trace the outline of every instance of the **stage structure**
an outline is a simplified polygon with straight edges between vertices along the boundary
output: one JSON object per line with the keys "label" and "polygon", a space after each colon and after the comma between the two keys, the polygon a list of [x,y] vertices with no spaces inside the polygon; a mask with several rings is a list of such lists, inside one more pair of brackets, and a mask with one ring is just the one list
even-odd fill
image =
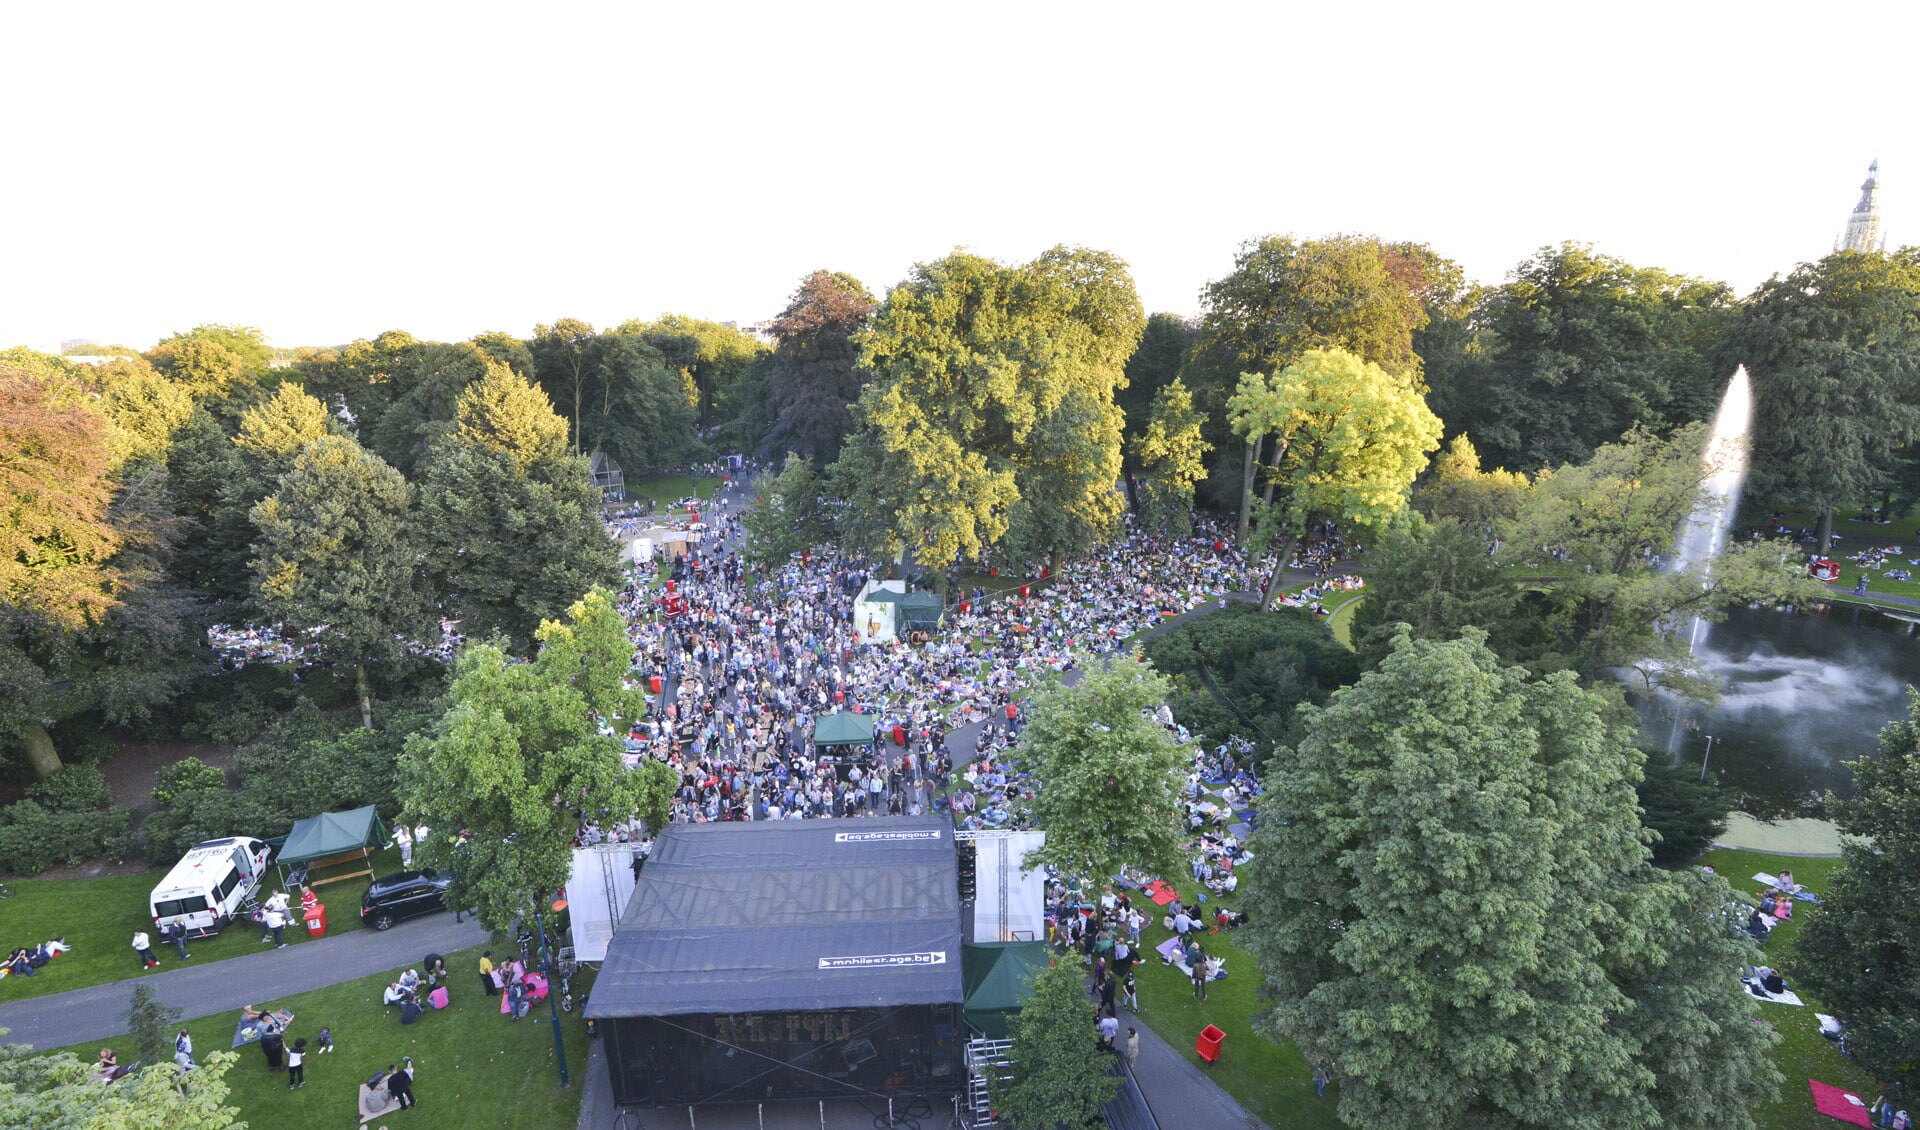
{"label": "stage structure", "polygon": [[964,1088],[961,945],[955,842],[950,821],[932,816],[673,825],[658,836],[593,989],[586,1012],[604,1035],[615,1100],[622,1105],[672,1106],[831,1098],[885,1099],[924,1096],[941,1110]]}

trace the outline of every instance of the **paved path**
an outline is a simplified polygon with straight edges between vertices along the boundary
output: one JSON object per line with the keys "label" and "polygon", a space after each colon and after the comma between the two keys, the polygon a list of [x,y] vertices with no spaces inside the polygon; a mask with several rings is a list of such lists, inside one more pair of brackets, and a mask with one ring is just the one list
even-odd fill
{"label": "paved path", "polygon": [[126,1030],[121,1016],[128,1008],[131,980],[143,980],[154,987],[161,1004],[183,1009],[183,1019],[194,1019],[276,1000],[383,972],[419,965],[427,953],[447,953],[484,943],[490,935],[473,918],[457,924],[451,914],[439,913],[401,923],[385,932],[358,930],[278,950],[272,949],[217,961],[179,965],[171,948],[157,952],[163,962],[161,971],[137,978],[0,1004],[0,1028],[11,1029],[6,1042],[51,1048],[118,1037]]}

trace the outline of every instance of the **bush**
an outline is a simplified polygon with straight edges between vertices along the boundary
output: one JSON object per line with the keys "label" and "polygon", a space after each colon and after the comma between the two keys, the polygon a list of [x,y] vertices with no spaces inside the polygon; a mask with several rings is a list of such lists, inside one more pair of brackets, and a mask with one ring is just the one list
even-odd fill
{"label": "bush", "polygon": [[55,812],[95,812],[111,803],[111,793],[103,773],[95,766],[83,764],[68,764],[29,788],[26,797]]}
{"label": "bush", "polygon": [[165,807],[186,794],[226,790],[225,772],[216,767],[208,765],[194,757],[187,757],[161,768],[156,774],[157,784],[150,794],[158,805]]}
{"label": "bush", "polygon": [[131,810],[118,808],[102,811],[56,812],[33,800],[23,800],[0,812],[0,872],[16,875],[33,875],[57,866],[76,865],[100,855],[109,843],[125,845],[131,841]]}
{"label": "bush", "polygon": [[1726,828],[1728,815],[1738,799],[1734,791],[1698,781],[1694,768],[1677,764],[1671,754],[1658,750],[1646,750],[1643,781],[1636,787],[1644,825],[1661,835],[1652,848],[1654,863],[1668,868],[1685,864],[1705,852]]}

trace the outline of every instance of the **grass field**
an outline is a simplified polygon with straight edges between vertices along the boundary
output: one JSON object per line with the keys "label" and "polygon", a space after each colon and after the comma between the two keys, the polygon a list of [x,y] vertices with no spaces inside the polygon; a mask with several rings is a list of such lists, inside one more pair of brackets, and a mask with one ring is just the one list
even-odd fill
{"label": "grass field", "polygon": [[[269,1070],[259,1049],[246,1046],[227,1078],[233,1090],[229,1100],[252,1127],[353,1126],[359,1083],[404,1056],[414,1057],[417,1106],[406,1114],[393,1113],[368,1124],[434,1128],[496,1127],[517,1130],[568,1130],[577,1120],[588,1045],[581,1010],[560,1014],[572,1087],[560,1088],[550,1014],[544,1002],[519,1023],[498,1014],[499,998],[483,995],[475,971],[477,949],[447,955],[452,976],[449,1008],[428,1012],[414,1025],[401,1026],[397,1009],[382,1005],[380,997],[391,976],[387,973],[284,999],[255,1002],[257,1006],[289,1009],[296,1015],[287,1037],[312,1039],[322,1025],[332,1028],[335,1052],[305,1058],[306,1087],[289,1093],[285,1071]],[[231,1045],[238,1013],[224,1013],[186,1024],[199,1056]],[[93,1060],[101,1043],[64,1048],[85,1061]],[[123,1063],[132,1059],[124,1047],[115,1047]]]}
{"label": "grass field", "polygon": [[[1209,936],[1202,943],[1209,954],[1226,959],[1227,978],[1210,984],[1207,1002],[1194,1001],[1190,981],[1150,951],[1171,935],[1155,917],[1141,934],[1148,959],[1135,967],[1141,1006],[1140,1019],[1228,1091],[1234,1098],[1276,1130],[1331,1130],[1342,1125],[1335,1116],[1335,1087],[1323,1099],[1315,1096],[1310,1066],[1291,1044],[1273,1044],[1253,1032],[1250,1020],[1258,1009],[1258,978],[1253,959],[1236,945],[1232,931]],[[1794,919],[1775,928],[1767,944],[1767,962],[1779,968],[1808,1004],[1804,1009],[1763,1003],[1761,1017],[1782,1034],[1773,1059],[1785,1079],[1776,1097],[1754,1110],[1761,1130],[1826,1130],[1835,1123],[1814,1111],[1806,1080],[1811,1078],[1855,1091],[1872,1101],[1875,1082],[1820,1035],[1814,1015],[1820,1004],[1797,985],[1793,945],[1799,930],[1819,909],[1805,902],[1796,904]],[[1797,880],[1819,893],[1824,890],[1837,859],[1786,858],[1747,852],[1716,851],[1701,859],[1749,894],[1757,887],[1748,878],[1758,872],[1775,873],[1782,867],[1792,869]],[[1201,1063],[1194,1048],[1198,1033],[1209,1022],[1227,1033],[1219,1063],[1209,1067]],[[1188,899],[1195,892],[1190,881],[1175,884]]]}
{"label": "grass field", "polygon": [[[1753,1111],[1761,1130],[1828,1130],[1838,1123],[1816,1112],[1807,1083],[1810,1078],[1852,1090],[1871,1102],[1877,1093],[1876,1082],[1819,1034],[1815,1013],[1824,1009],[1820,1001],[1799,985],[1793,946],[1804,924],[1819,913],[1819,908],[1808,902],[1796,902],[1793,919],[1773,929],[1766,944],[1767,963],[1779,970],[1806,1004],[1803,1008],[1761,1003],[1761,1017],[1777,1029],[1783,1039],[1774,1052],[1774,1064],[1785,1078],[1777,1097]],[[1736,851],[1713,851],[1699,860],[1729,879],[1737,889],[1752,893],[1759,888],[1750,878],[1757,873],[1776,874],[1781,867],[1792,870],[1797,881],[1820,895],[1828,889],[1828,878],[1840,864],[1840,859],[1791,858]]]}
{"label": "grass field", "polygon": [[[0,1000],[27,998],[141,976],[142,968],[130,945],[135,930],[147,930],[162,972],[179,964],[175,949],[161,945],[149,912],[148,895],[166,871],[159,869],[146,873],[88,879],[12,881],[15,897],[0,902],[0,943],[8,952],[62,935],[74,949],[39,969],[36,976],[0,979]],[[258,930],[248,923],[236,923],[216,936],[189,942],[190,964],[198,965],[261,950]],[[318,887],[318,894],[329,911],[329,934],[360,930],[359,901],[370,880],[361,877]],[[401,870],[398,849],[387,849],[374,855],[375,874],[382,875]],[[304,923],[295,918],[283,934],[289,945],[300,944],[308,938]],[[358,869],[338,866],[318,876]],[[269,878],[277,883],[277,869]]]}
{"label": "grass field", "polygon": [[675,475],[626,480],[625,490],[630,499],[641,500],[652,499],[657,510],[687,497],[713,498],[722,482],[717,478]]}

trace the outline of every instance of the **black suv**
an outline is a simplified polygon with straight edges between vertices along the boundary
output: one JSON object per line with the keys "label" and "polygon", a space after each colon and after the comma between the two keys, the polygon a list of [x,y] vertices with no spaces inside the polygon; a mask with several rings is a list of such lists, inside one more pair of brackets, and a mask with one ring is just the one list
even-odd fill
{"label": "black suv", "polygon": [[405,871],[375,879],[361,901],[361,915],[364,923],[377,931],[387,930],[398,921],[444,909],[443,900],[452,878],[429,869],[421,871]]}

